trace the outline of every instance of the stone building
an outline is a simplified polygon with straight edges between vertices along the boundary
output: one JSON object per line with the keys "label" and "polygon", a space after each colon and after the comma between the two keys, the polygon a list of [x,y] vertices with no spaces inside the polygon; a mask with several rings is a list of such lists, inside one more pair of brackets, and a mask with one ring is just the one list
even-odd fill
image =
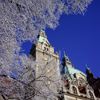
{"label": "stone building", "polygon": [[[44,72],[44,75],[48,75],[50,80],[47,80],[47,83],[49,84],[47,84],[50,89],[52,86],[53,77],[55,76],[59,77],[58,76],[60,77],[59,64],[59,57],[58,52],[54,52],[54,47],[52,46],[51,45],[48,40],[46,34],[43,30],[40,30],[40,31],[37,37],[36,41],[37,42],[33,44],[31,50],[30,49],[30,54],[35,60],[36,61],[40,63],[39,65],[37,64],[36,68],[35,72],[36,70],[36,77],[38,76],[39,72],[39,70],[42,70],[43,71],[42,75]],[[55,89],[53,88],[49,91],[53,91]],[[42,64],[43,68],[39,66],[41,66]],[[55,96],[54,98],[57,100],[57,99]],[[51,76],[50,74],[51,72]],[[44,67],[45,66],[47,67]]]}
{"label": "stone building", "polygon": [[[61,60],[63,61],[62,66],[62,72],[61,70],[62,79],[64,82],[64,86],[63,90],[65,94],[64,97],[65,100],[100,100],[100,98],[98,98],[96,97],[94,92],[94,88],[92,88],[90,84],[88,82],[87,77],[84,73],[79,70],[74,68],[74,65],[73,67],[71,61],[69,61],[69,59],[64,53],[64,58]],[[99,85],[100,87],[100,84]]]}
{"label": "stone building", "polygon": [[[62,68],[60,72],[59,67],[59,56],[57,52],[54,52],[54,47],[52,47],[47,38],[46,33],[42,30],[40,30],[39,35],[37,37],[36,43],[33,44],[32,47],[30,51],[30,55],[32,55],[32,56],[36,61],[40,61],[43,65],[44,64],[48,63],[48,60],[50,60],[54,62],[55,62],[53,66],[57,66],[53,70],[56,72],[58,72],[57,75],[61,75],[61,79],[64,84],[63,83],[63,88],[61,92],[62,93],[64,94],[59,98],[60,97],[53,99],[56,100],[100,100],[100,78],[95,79],[93,74],[92,74],[90,70],[86,65],[86,70],[87,76],[81,71],[77,69],[75,69],[68,57],[68,55],[67,57],[64,52],[64,55],[64,56],[62,60]],[[36,76],[38,73],[39,67],[37,64],[36,69]],[[0,100],[5,100],[5,99],[1,94]],[[46,73],[50,72],[52,69],[50,69],[50,66],[49,69],[46,69],[47,72]],[[54,73],[51,74],[55,75]],[[8,82],[7,80],[6,82]],[[50,86],[50,83],[49,84]]]}
{"label": "stone building", "polygon": [[[49,60],[53,60],[55,62],[56,66],[59,66],[59,59],[58,52],[54,52],[54,47],[52,47],[47,38],[46,33],[42,30],[40,30],[39,35],[38,34],[37,39],[35,45],[34,43],[30,51],[30,53],[33,57],[33,59],[34,57],[37,62],[38,60],[42,63],[44,64],[45,63]],[[59,70],[59,67],[56,69]]]}
{"label": "stone building", "polygon": [[[62,66],[61,74],[63,82],[64,82],[63,92],[64,94],[62,98],[58,98],[57,100],[59,99],[60,100],[64,100],[62,99],[67,100],[100,100],[99,96],[95,96],[94,89],[96,83],[95,83],[93,87],[92,84],[90,84],[93,79],[93,76],[89,74],[92,74],[90,73],[87,71],[86,71],[88,75],[87,76],[82,72],[80,70],[73,68],[75,67],[71,65],[73,64],[69,61],[69,59],[65,54],[64,52],[64,56],[62,60],[63,61]],[[36,44],[33,44],[30,54],[38,61],[39,59],[40,54],[41,56],[41,62],[44,63],[49,59],[51,59],[55,60],[56,66],[57,66],[55,70],[59,71],[59,57],[57,52],[54,52],[54,47],[51,46],[48,40],[45,32],[41,30],[37,38],[37,40]],[[90,78],[91,76],[91,80],[89,80]],[[99,77],[97,80],[99,81]],[[94,81],[96,82],[98,81]],[[58,74],[59,76],[59,73]],[[100,87],[100,84],[99,85]]]}

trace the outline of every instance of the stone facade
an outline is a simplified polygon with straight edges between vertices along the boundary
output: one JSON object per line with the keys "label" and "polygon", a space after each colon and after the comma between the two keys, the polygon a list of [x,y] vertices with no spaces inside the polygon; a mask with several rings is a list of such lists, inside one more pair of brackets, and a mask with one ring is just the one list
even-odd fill
{"label": "stone facade", "polygon": [[[49,74],[50,71],[52,74],[50,78],[51,81],[52,79],[52,75],[56,75],[55,74],[59,76],[60,77],[59,62],[59,57],[58,52],[54,52],[54,47],[52,47],[48,40],[45,32],[41,30],[40,31],[37,37],[36,43],[34,43],[30,51],[30,55],[35,59],[35,61],[39,62],[41,65],[47,65],[45,64],[49,65],[50,62],[50,64],[51,65],[45,68],[45,73],[48,74]],[[36,76],[38,76],[38,73],[40,72],[38,72],[40,68],[40,65],[37,65],[36,70]],[[50,81],[48,81],[49,86],[50,88]],[[54,97],[56,99],[54,100],[58,100],[58,98]],[[53,66],[55,67],[50,67]]]}
{"label": "stone facade", "polygon": [[[47,61],[50,61],[54,63],[54,66],[56,66],[54,70],[58,72],[59,72],[58,75],[60,75],[59,67],[58,68],[59,64],[59,57],[58,52],[54,52],[54,47],[51,46],[48,40],[45,32],[41,30],[40,29],[39,36],[38,34],[37,39],[35,45],[34,43],[30,51],[30,55],[32,55],[34,59],[38,62],[38,61],[42,63],[40,64],[45,64],[49,62]],[[37,67],[36,71],[39,69],[38,64]],[[49,69],[50,71],[50,68]],[[48,72],[48,69],[47,70]]]}
{"label": "stone facade", "polygon": [[[100,98],[97,98],[94,93],[94,91],[90,84],[89,84],[87,80],[87,76],[82,72],[79,70],[75,69],[68,57],[67,57],[64,52],[64,56],[62,60],[63,61],[62,66],[61,74],[62,78],[63,83],[64,82],[63,90],[61,91],[65,94],[60,98],[56,99],[57,100],[100,100]],[[54,47],[51,46],[48,40],[45,32],[41,30],[39,33],[39,34],[37,38],[36,44],[33,44],[32,48],[31,49],[30,53],[35,59],[36,60],[38,61],[40,58],[41,62],[41,63],[45,63],[49,60],[51,59],[51,60],[55,61],[56,66],[57,66],[55,70],[56,71],[58,71],[58,75],[60,75],[59,70],[59,57],[57,52],[54,52]]]}
{"label": "stone facade", "polygon": [[62,61],[63,61],[62,65],[62,69],[61,73],[63,82],[64,80],[64,85],[63,90],[65,94],[64,96],[64,100],[100,100],[100,98],[98,98],[96,97],[94,91],[94,87],[93,89],[89,83],[88,84],[87,76],[82,72],[74,68],[74,65],[73,67],[71,62],[70,62],[68,57],[64,54],[64,57]]}
{"label": "stone facade", "polygon": [[[59,75],[61,74],[62,78],[61,76],[62,79],[61,79],[64,84],[63,85],[62,91],[59,91],[64,94],[62,96],[57,98],[55,97],[54,97],[55,99],[53,100],[100,100],[100,78],[95,79],[93,74],[91,72],[89,68],[86,69],[87,77],[84,73],[77,69],[75,69],[68,57],[68,56],[65,55],[65,51],[64,53],[64,56],[62,60],[62,69],[60,73],[59,67],[59,56],[57,52],[54,52],[54,47],[52,47],[48,40],[45,32],[41,30],[40,29],[39,35],[37,37],[36,43],[33,44],[31,49],[30,51],[30,55],[35,59],[33,60],[38,61],[42,64],[45,64],[49,62],[47,61],[52,61],[54,62],[53,66],[56,66],[55,69],[53,69],[55,72],[59,72],[56,74]],[[36,76],[38,73],[39,67],[37,64],[36,69]],[[6,99],[6,95],[4,98],[1,94],[0,100],[2,100]],[[46,73],[50,72],[50,70],[53,70],[49,68],[50,69],[46,69],[47,72]]]}

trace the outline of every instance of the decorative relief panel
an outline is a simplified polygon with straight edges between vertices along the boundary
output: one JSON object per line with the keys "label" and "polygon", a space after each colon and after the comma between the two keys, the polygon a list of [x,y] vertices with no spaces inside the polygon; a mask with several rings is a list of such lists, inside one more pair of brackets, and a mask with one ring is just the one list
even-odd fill
{"label": "decorative relief panel", "polygon": [[89,85],[87,85],[87,89],[90,90],[94,91],[93,90],[92,87]]}
{"label": "decorative relief panel", "polygon": [[73,85],[78,86],[78,84],[77,80],[72,80],[71,83]]}
{"label": "decorative relief panel", "polygon": [[86,81],[82,78],[80,77],[78,80],[78,85],[84,87],[86,86]]}

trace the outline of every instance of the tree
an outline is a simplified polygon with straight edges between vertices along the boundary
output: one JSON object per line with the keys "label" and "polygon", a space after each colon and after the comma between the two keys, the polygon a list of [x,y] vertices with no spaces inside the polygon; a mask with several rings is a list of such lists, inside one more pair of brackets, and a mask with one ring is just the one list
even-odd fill
{"label": "tree", "polygon": [[40,29],[45,29],[46,27],[55,28],[59,25],[58,21],[60,17],[60,15],[64,13],[69,14],[78,14],[76,13],[83,14],[86,10],[86,9],[91,2],[93,0],[0,0],[0,67],[8,70],[8,69],[12,68],[8,66],[14,66],[12,65],[15,60],[19,58],[19,52],[21,48],[21,44],[25,41],[27,40],[31,41],[35,40],[36,37]]}
{"label": "tree", "polygon": [[[0,0],[0,73],[3,74],[7,74],[5,75],[10,76],[12,75],[17,78],[23,73],[26,71],[24,70],[23,70],[25,65],[27,65],[26,63],[27,57],[25,54],[21,55],[19,55],[19,53],[21,49],[21,45],[23,42],[28,40],[31,41],[35,40],[36,37],[40,29],[46,29],[46,27],[49,27],[53,29],[57,27],[59,24],[58,19],[59,21],[60,15],[64,14],[62,13],[71,14],[84,14],[86,10],[86,9],[91,2],[93,0]],[[15,73],[16,71],[17,75]]]}
{"label": "tree", "polygon": [[[55,62],[53,61],[55,60],[48,60],[46,64],[44,64],[40,61],[36,62],[33,58],[33,57],[30,56],[27,61],[28,62],[27,65],[26,69],[22,75],[21,75],[17,78],[10,77],[10,79],[8,76],[4,76],[0,77],[1,78],[0,83],[4,83],[0,85],[0,91],[1,95],[5,98],[17,100],[41,100],[39,99],[46,100],[53,100],[55,98],[62,96],[62,94],[59,94],[59,90],[60,92],[62,88],[61,86],[62,86],[61,78],[59,73],[59,69],[58,71],[55,71],[57,67]],[[36,70],[38,70],[38,74],[37,72]]]}

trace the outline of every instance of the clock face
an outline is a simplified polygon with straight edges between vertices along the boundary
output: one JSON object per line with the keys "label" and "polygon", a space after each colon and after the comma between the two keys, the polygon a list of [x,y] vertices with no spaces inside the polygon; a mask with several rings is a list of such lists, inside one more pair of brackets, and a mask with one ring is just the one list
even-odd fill
{"label": "clock face", "polygon": [[79,78],[78,82],[79,84],[79,86],[85,87],[86,83],[84,79],[83,78]]}

